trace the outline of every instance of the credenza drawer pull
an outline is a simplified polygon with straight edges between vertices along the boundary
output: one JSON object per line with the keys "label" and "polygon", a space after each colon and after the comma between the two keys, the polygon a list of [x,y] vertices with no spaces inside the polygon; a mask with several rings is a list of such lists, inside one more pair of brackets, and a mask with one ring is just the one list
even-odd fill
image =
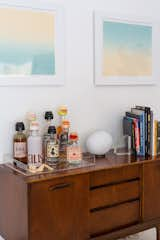
{"label": "credenza drawer pull", "polygon": [[59,189],[63,189],[71,186],[73,184],[71,183],[62,183],[64,184],[60,184],[52,186],[49,187],[49,191],[54,191]]}

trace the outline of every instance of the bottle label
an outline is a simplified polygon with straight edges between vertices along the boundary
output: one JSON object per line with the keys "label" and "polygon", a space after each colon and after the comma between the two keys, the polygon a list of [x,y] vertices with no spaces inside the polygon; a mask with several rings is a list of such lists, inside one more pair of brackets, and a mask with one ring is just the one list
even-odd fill
{"label": "bottle label", "polygon": [[47,157],[50,158],[54,158],[59,157],[59,145],[57,144],[52,143],[48,143],[47,146]]}
{"label": "bottle label", "polygon": [[42,154],[28,154],[28,164],[29,166],[33,166],[37,167],[41,166],[42,162],[43,162],[43,158]]}
{"label": "bottle label", "polygon": [[62,133],[60,137],[60,144],[65,145],[68,143],[68,133]]}
{"label": "bottle label", "polygon": [[14,145],[14,157],[17,158],[25,158],[26,156],[27,150],[26,146],[26,142],[15,142]]}
{"label": "bottle label", "polygon": [[82,155],[81,148],[78,146],[71,146],[67,148],[67,160],[72,161],[82,160]]}

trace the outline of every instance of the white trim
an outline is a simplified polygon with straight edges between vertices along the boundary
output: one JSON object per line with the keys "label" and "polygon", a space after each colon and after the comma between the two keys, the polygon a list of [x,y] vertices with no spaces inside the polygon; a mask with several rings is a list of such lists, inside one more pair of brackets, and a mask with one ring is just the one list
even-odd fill
{"label": "white trim", "polygon": [[[136,17],[118,16],[120,15],[115,16],[115,14],[109,14],[102,12],[97,11],[95,12],[94,13],[94,48],[95,53],[94,55],[95,59],[94,60],[94,64],[95,84],[98,85],[151,85],[155,84],[155,72],[154,65],[153,60],[154,62],[154,58],[153,56],[155,51],[154,38],[154,31],[155,33],[153,21],[149,21],[149,19],[140,17]],[[106,20],[110,21],[109,20],[118,22],[122,22],[134,24],[138,24],[146,26],[151,26],[152,28],[152,76],[150,77],[146,76],[142,77],[119,76],[113,77],[106,77],[102,75],[102,69],[103,41],[103,22]]]}
{"label": "white trim", "polygon": [[65,31],[64,24],[64,12],[62,7],[48,3],[44,0],[39,2],[28,0],[27,1],[23,0],[20,1],[14,0],[7,1],[9,0],[5,1],[0,1],[0,8],[2,7],[11,8],[9,7],[24,9],[30,9],[36,11],[43,11],[50,12],[54,14],[55,14],[55,53],[56,59],[55,64],[56,74],[52,76],[46,75],[31,75],[27,76],[27,75],[23,76],[15,75],[17,76],[6,75],[0,76],[0,86],[48,86],[53,85],[60,86],[64,84],[64,80],[65,62],[64,51],[65,45],[64,47],[65,38],[64,29]]}

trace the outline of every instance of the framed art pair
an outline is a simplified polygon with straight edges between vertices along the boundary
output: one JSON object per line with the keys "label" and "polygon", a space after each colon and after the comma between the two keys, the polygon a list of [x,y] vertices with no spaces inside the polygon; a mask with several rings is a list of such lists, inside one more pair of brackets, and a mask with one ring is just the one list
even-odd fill
{"label": "framed art pair", "polygon": [[[20,5],[17,0],[6,3],[0,2],[0,86],[35,85],[63,85],[65,72],[64,53],[65,36],[64,35],[64,12],[62,8],[55,6],[42,3],[35,4],[30,0],[26,2],[22,1]],[[154,28],[153,23],[143,19],[131,18],[109,15],[102,12],[94,12],[94,50],[95,48],[94,61],[95,85],[126,85],[153,84],[154,74],[153,56],[154,50],[153,38],[154,34]]]}

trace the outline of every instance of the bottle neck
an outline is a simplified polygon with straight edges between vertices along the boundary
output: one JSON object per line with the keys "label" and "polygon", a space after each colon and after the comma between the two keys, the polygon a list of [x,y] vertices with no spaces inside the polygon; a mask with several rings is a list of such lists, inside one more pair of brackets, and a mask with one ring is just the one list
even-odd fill
{"label": "bottle neck", "polygon": [[18,129],[17,134],[22,134],[23,132],[23,130],[19,130]]}
{"label": "bottle neck", "polygon": [[65,120],[66,116],[60,116],[60,121],[63,122],[61,121]]}
{"label": "bottle neck", "polygon": [[38,136],[39,134],[39,130],[31,130],[30,132],[30,136]]}
{"label": "bottle neck", "polygon": [[76,140],[71,140],[71,145],[78,145],[78,141]]}
{"label": "bottle neck", "polygon": [[53,120],[54,119],[46,119],[46,125],[50,126]]}
{"label": "bottle neck", "polygon": [[55,133],[51,133],[50,136],[50,138],[54,140],[58,138],[57,137]]}
{"label": "bottle neck", "polygon": [[67,128],[62,128],[62,133],[68,133],[69,131],[69,129]]}

